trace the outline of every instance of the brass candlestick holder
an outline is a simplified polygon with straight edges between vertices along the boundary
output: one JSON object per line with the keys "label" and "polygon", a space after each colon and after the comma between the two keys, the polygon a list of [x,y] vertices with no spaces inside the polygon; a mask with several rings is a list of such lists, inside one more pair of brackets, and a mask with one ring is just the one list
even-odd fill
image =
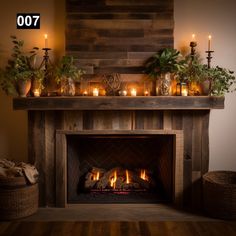
{"label": "brass candlestick holder", "polygon": [[196,53],[196,49],[194,48],[198,45],[197,44],[195,41],[191,41],[190,43],[191,51],[190,55],[192,60],[194,59]]}
{"label": "brass candlestick holder", "polygon": [[211,68],[211,60],[213,57],[212,58],[212,53],[214,53],[214,51],[210,50],[204,52],[208,53],[207,54],[207,58],[206,56],[207,60],[207,64],[208,68]]}

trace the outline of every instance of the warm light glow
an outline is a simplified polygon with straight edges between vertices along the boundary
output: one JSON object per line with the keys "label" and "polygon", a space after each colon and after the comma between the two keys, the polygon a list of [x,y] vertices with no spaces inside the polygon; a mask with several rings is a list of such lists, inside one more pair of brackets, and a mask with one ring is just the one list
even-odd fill
{"label": "warm light glow", "polygon": [[181,93],[182,96],[188,96],[188,93],[187,88],[182,88]]}
{"label": "warm light glow", "polygon": [[127,169],[126,172],[126,183],[129,184],[130,182],[129,177],[129,173]]}
{"label": "warm light glow", "polygon": [[196,35],[194,34],[192,34],[192,41],[196,41],[195,40]]}
{"label": "warm light glow", "polygon": [[131,91],[131,96],[136,96],[137,94],[136,88],[135,90],[134,87]]}
{"label": "warm light glow", "polygon": [[146,90],[144,93],[145,96],[148,96],[149,94],[150,93]]}
{"label": "warm light glow", "polygon": [[44,34],[45,42],[45,48],[48,48],[48,35],[46,34]]}
{"label": "warm light glow", "polygon": [[39,97],[40,96],[40,92],[39,89],[36,89],[33,91],[34,97]]}
{"label": "warm light glow", "polygon": [[211,44],[212,36],[210,34],[208,37],[208,51],[212,50],[211,49]]}
{"label": "warm light glow", "polygon": [[140,178],[144,180],[148,181],[148,177],[147,177],[145,169],[143,170],[141,170],[140,174]]}
{"label": "warm light glow", "polygon": [[112,186],[114,190],[115,189],[117,178],[117,173],[118,172],[114,171],[114,177],[111,178],[111,188]]}
{"label": "warm light glow", "polygon": [[99,96],[99,92],[98,88],[94,88],[93,91],[93,96]]}
{"label": "warm light glow", "polygon": [[83,93],[83,96],[87,96],[88,94],[87,90],[86,89]]}
{"label": "warm light glow", "polygon": [[97,172],[96,179],[97,180],[99,180],[100,174],[101,173]]}

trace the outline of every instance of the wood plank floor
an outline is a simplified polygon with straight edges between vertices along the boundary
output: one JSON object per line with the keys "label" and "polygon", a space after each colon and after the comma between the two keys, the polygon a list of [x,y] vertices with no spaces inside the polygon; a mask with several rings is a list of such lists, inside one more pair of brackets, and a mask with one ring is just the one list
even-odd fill
{"label": "wood plank floor", "polygon": [[219,236],[223,235],[232,236],[236,236],[236,222],[188,222],[176,222],[172,221],[158,222],[145,222],[141,221],[129,222],[105,222],[99,221],[95,222],[91,221],[87,222],[31,222],[16,221],[12,222],[0,222],[0,236],[10,236],[14,235],[21,236],[39,236],[43,235],[50,236],[67,236],[71,235],[80,236],[153,236],[166,236],[193,236]]}

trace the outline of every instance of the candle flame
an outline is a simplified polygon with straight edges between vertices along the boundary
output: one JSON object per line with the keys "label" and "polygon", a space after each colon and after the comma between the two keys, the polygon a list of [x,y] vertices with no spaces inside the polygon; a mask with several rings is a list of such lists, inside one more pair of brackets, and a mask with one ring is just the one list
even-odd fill
{"label": "candle flame", "polygon": [[129,177],[129,173],[127,169],[126,172],[126,183],[129,184],[130,182]]}
{"label": "candle flame", "polygon": [[49,38],[48,37],[48,35],[46,34],[44,34],[45,39]]}
{"label": "candle flame", "polygon": [[208,39],[211,40],[212,38],[211,34],[210,36],[209,34]]}
{"label": "candle flame", "polygon": [[195,36],[197,35],[193,34],[192,35],[192,40],[195,40]]}

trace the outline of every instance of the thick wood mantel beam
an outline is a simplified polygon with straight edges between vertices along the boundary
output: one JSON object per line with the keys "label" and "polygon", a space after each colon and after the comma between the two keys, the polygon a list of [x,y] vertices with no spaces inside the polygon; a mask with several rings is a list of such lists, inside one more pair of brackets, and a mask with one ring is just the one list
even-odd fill
{"label": "thick wood mantel beam", "polygon": [[136,97],[118,97],[101,96],[99,97],[59,97],[21,98],[13,98],[13,108],[16,110],[197,110],[220,109],[224,109],[224,97],[204,96],[190,96],[186,97],[168,96],[158,96],[142,97],[144,96]]}

